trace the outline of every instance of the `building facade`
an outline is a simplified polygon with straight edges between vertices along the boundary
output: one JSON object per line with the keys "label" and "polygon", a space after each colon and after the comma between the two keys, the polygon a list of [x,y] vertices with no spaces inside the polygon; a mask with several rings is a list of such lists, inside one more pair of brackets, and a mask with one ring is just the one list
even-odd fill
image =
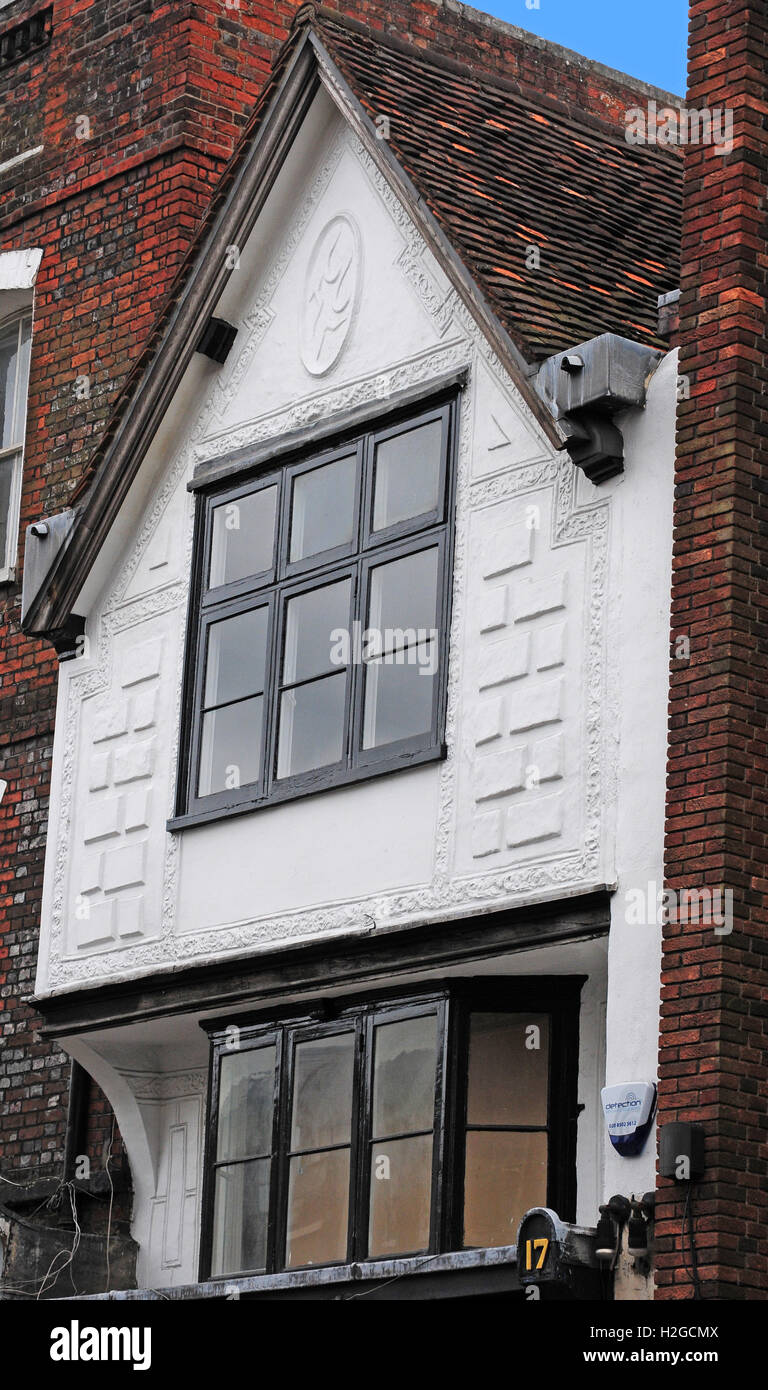
{"label": "building facade", "polygon": [[[697,547],[692,590],[679,589],[690,541],[674,518],[688,492],[675,459],[676,420],[697,419],[698,367],[680,368],[670,329],[679,285],[681,151],[657,140],[629,141],[627,117],[676,100],[460,6],[302,8],[294,17],[247,6],[192,5],[178,70],[185,114],[178,156],[167,152],[167,92],[158,93],[157,129],[131,167],[146,181],[151,140],[165,177],[165,203],[148,196],[137,261],[155,270],[157,217],[171,240],[155,293],[125,291],[130,336],[99,413],[82,398],[88,446],[70,469],[62,431],[58,485],[26,483],[30,449],[47,479],[51,455],[30,409],[25,443],[14,424],[4,455],[27,535],[14,633],[42,662],[30,766],[47,788],[38,743],[50,746],[49,828],[30,845],[42,894],[24,905],[27,950],[40,922],[34,1006],[42,1020],[41,1072],[62,1090],[62,1048],[107,1102],[90,1120],[93,1168],[107,1136],[127,1154],[123,1244],[113,1290],[252,1297],[391,1296],[522,1296],[535,1270],[517,1233],[526,1212],[554,1237],[537,1290],[543,1297],[689,1297],[683,1208],[693,1174],[656,1180],[655,1081],[663,1120],[728,1123],[728,1112],[684,1079],[710,1069],[711,1035],[693,1043],[680,1022],[739,938],[723,914],[662,924],[663,886],[710,889],[711,865],[673,864],[694,813],[689,742],[675,781],[676,735],[701,697],[670,675],[669,631],[708,584]],[[26,229],[2,247],[9,280],[0,333],[15,334],[14,422],[31,340],[30,398],[47,365],[36,344],[47,246]],[[760,1272],[735,1245],[729,1294],[752,1296]],[[700,1251],[699,1279],[721,1297],[730,1277]],[[730,1214],[714,1205],[702,1216],[717,1248]],[[620,1115],[645,1103],[643,1129],[623,1141]],[[220,56],[216,104],[206,98],[209,47]],[[681,307],[694,313],[696,272],[684,266]],[[67,1141],[76,1158],[86,1133],[73,1106]]]}

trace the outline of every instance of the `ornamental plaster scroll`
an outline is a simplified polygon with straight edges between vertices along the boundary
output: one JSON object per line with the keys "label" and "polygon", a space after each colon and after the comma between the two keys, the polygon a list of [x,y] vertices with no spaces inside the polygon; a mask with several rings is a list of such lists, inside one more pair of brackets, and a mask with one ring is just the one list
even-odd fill
{"label": "ornamental plaster scroll", "polygon": [[[232,369],[201,410],[177,456],[149,506],[136,543],[108,597],[100,626],[97,667],[70,683],[62,778],[65,809],[55,867],[49,981],[52,988],[216,956],[356,931],[369,931],[371,918],[379,925],[445,919],[466,908],[484,909],[599,885],[600,880],[600,836],[602,647],[609,503],[577,507],[570,459],[551,450],[535,418],[504,371],[465,306],[453,296],[450,321],[465,337],[344,387],[320,391],[273,415],[202,441],[214,418],[223,414],[264,334],[269,315],[266,291],[261,293],[246,321],[251,329]],[[448,759],[441,769],[434,882],[404,893],[393,892],[362,903],[354,901],[234,923],[230,926],[183,934],[176,921],[179,836],[167,836],[161,935],[152,941],[66,961],[61,954],[61,912],[77,723],[81,699],[108,687],[111,668],[111,642],[117,621],[128,625],[171,607],[179,608],[182,628],[187,580],[126,603],[124,593],[173,496],[196,462],[300,427],[310,421],[332,421],[337,411],[383,399],[408,385],[429,382],[457,365],[480,359],[493,373],[502,391],[541,442],[540,459],[478,481],[471,481],[471,382],[465,394],[459,445],[458,514],[447,716],[448,741],[455,739],[461,673],[467,544],[464,524],[467,508],[546,485],[555,487],[554,544],[586,539],[590,547],[590,576],[587,716],[588,742],[586,833],[578,853],[456,879],[450,872],[455,826],[455,759]],[[316,201],[318,187],[327,183],[348,141],[337,140],[266,281],[273,293]],[[352,138],[351,145],[422,267],[426,250],[405,211],[361,145]],[[425,300],[440,332],[445,319],[445,299],[434,285]],[[174,724],[179,727],[183,670],[183,642],[179,643]],[[190,573],[193,509],[189,508],[184,562],[186,576]]]}
{"label": "ornamental plaster scroll", "polygon": [[324,376],[337,363],[348,341],[357,314],[362,284],[362,241],[357,223],[350,214],[340,213],[332,217],[317,236],[308,261],[300,311],[299,334],[300,354],[303,365],[310,376]]}
{"label": "ornamental plaster scroll", "polygon": [[191,1096],[196,1097],[205,1095],[208,1079],[208,1072],[206,1068],[169,1072],[159,1072],[124,1070],[120,1072],[137,1100],[166,1102]]}

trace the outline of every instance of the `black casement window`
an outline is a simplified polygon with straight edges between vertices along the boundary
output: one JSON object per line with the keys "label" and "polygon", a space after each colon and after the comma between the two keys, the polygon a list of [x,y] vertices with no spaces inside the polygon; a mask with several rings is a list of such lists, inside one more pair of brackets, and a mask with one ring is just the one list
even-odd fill
{"label": "black casement window", "polygon": [[185,729],[177,816],[183,818],[245,809],[442,756],[451,539],[453,455],[458,401],[454,396],[288,461],[200,492],[190,631]]}
{"label": "black casement window", "polygon": [[201,1276],[214,1278],[462,1249],[513,1245],[521,1216],[534,1205],[552,1205],[566,1220],[574,1217],[578,993],[580,978],[485,984],[456,983],[427,994],[318,1007],[317,1014],[220,1026],[213,1033]]}

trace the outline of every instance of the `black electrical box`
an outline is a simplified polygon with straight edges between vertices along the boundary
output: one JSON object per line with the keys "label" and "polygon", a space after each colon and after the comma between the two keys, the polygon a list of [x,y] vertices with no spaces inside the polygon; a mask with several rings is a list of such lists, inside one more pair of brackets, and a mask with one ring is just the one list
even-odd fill
{"label": "black electrical box", "polygon": [[705,1171],[704,1150],[704,1131],[701,1126],[686,1122],[673,1122],[663,1125],[660,1130],[659,1167],[661,1176],[683,1181],[700,1178]]}
{"label": "black electrical box", "polygon": [[226,360],[237,333],[236,327],[221,319],[211,316],[208,320],[197,344],[196,350],[222,365]]}

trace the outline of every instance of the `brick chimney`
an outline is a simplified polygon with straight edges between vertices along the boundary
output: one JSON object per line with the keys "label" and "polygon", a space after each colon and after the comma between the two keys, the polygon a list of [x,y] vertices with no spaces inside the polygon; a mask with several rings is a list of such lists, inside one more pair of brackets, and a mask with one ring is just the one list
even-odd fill
{"label": "brick chimney", "polygon": [[768,388],[766,184],[768,180],[768,12],[763,0],[695,0],[690,9],[688,108],[711,113],[710,140],[696,139],[686,147],[680,315],[680,371],[685,383],[679,408],[675,484],[666,849],[666,881],[670,889],[733,890],[732,931],[722,897],[713,921],[696,908],[671,913],[663,950],[659,1123],[694,1121],[705,1130],[705,1173],[692,1185],[660,1179],[657,1196],[657,1299],[697,1297],[712,1299],[760,1299],[768,1292],[768,1104],[768,908],[766,904],[768,835]]}

